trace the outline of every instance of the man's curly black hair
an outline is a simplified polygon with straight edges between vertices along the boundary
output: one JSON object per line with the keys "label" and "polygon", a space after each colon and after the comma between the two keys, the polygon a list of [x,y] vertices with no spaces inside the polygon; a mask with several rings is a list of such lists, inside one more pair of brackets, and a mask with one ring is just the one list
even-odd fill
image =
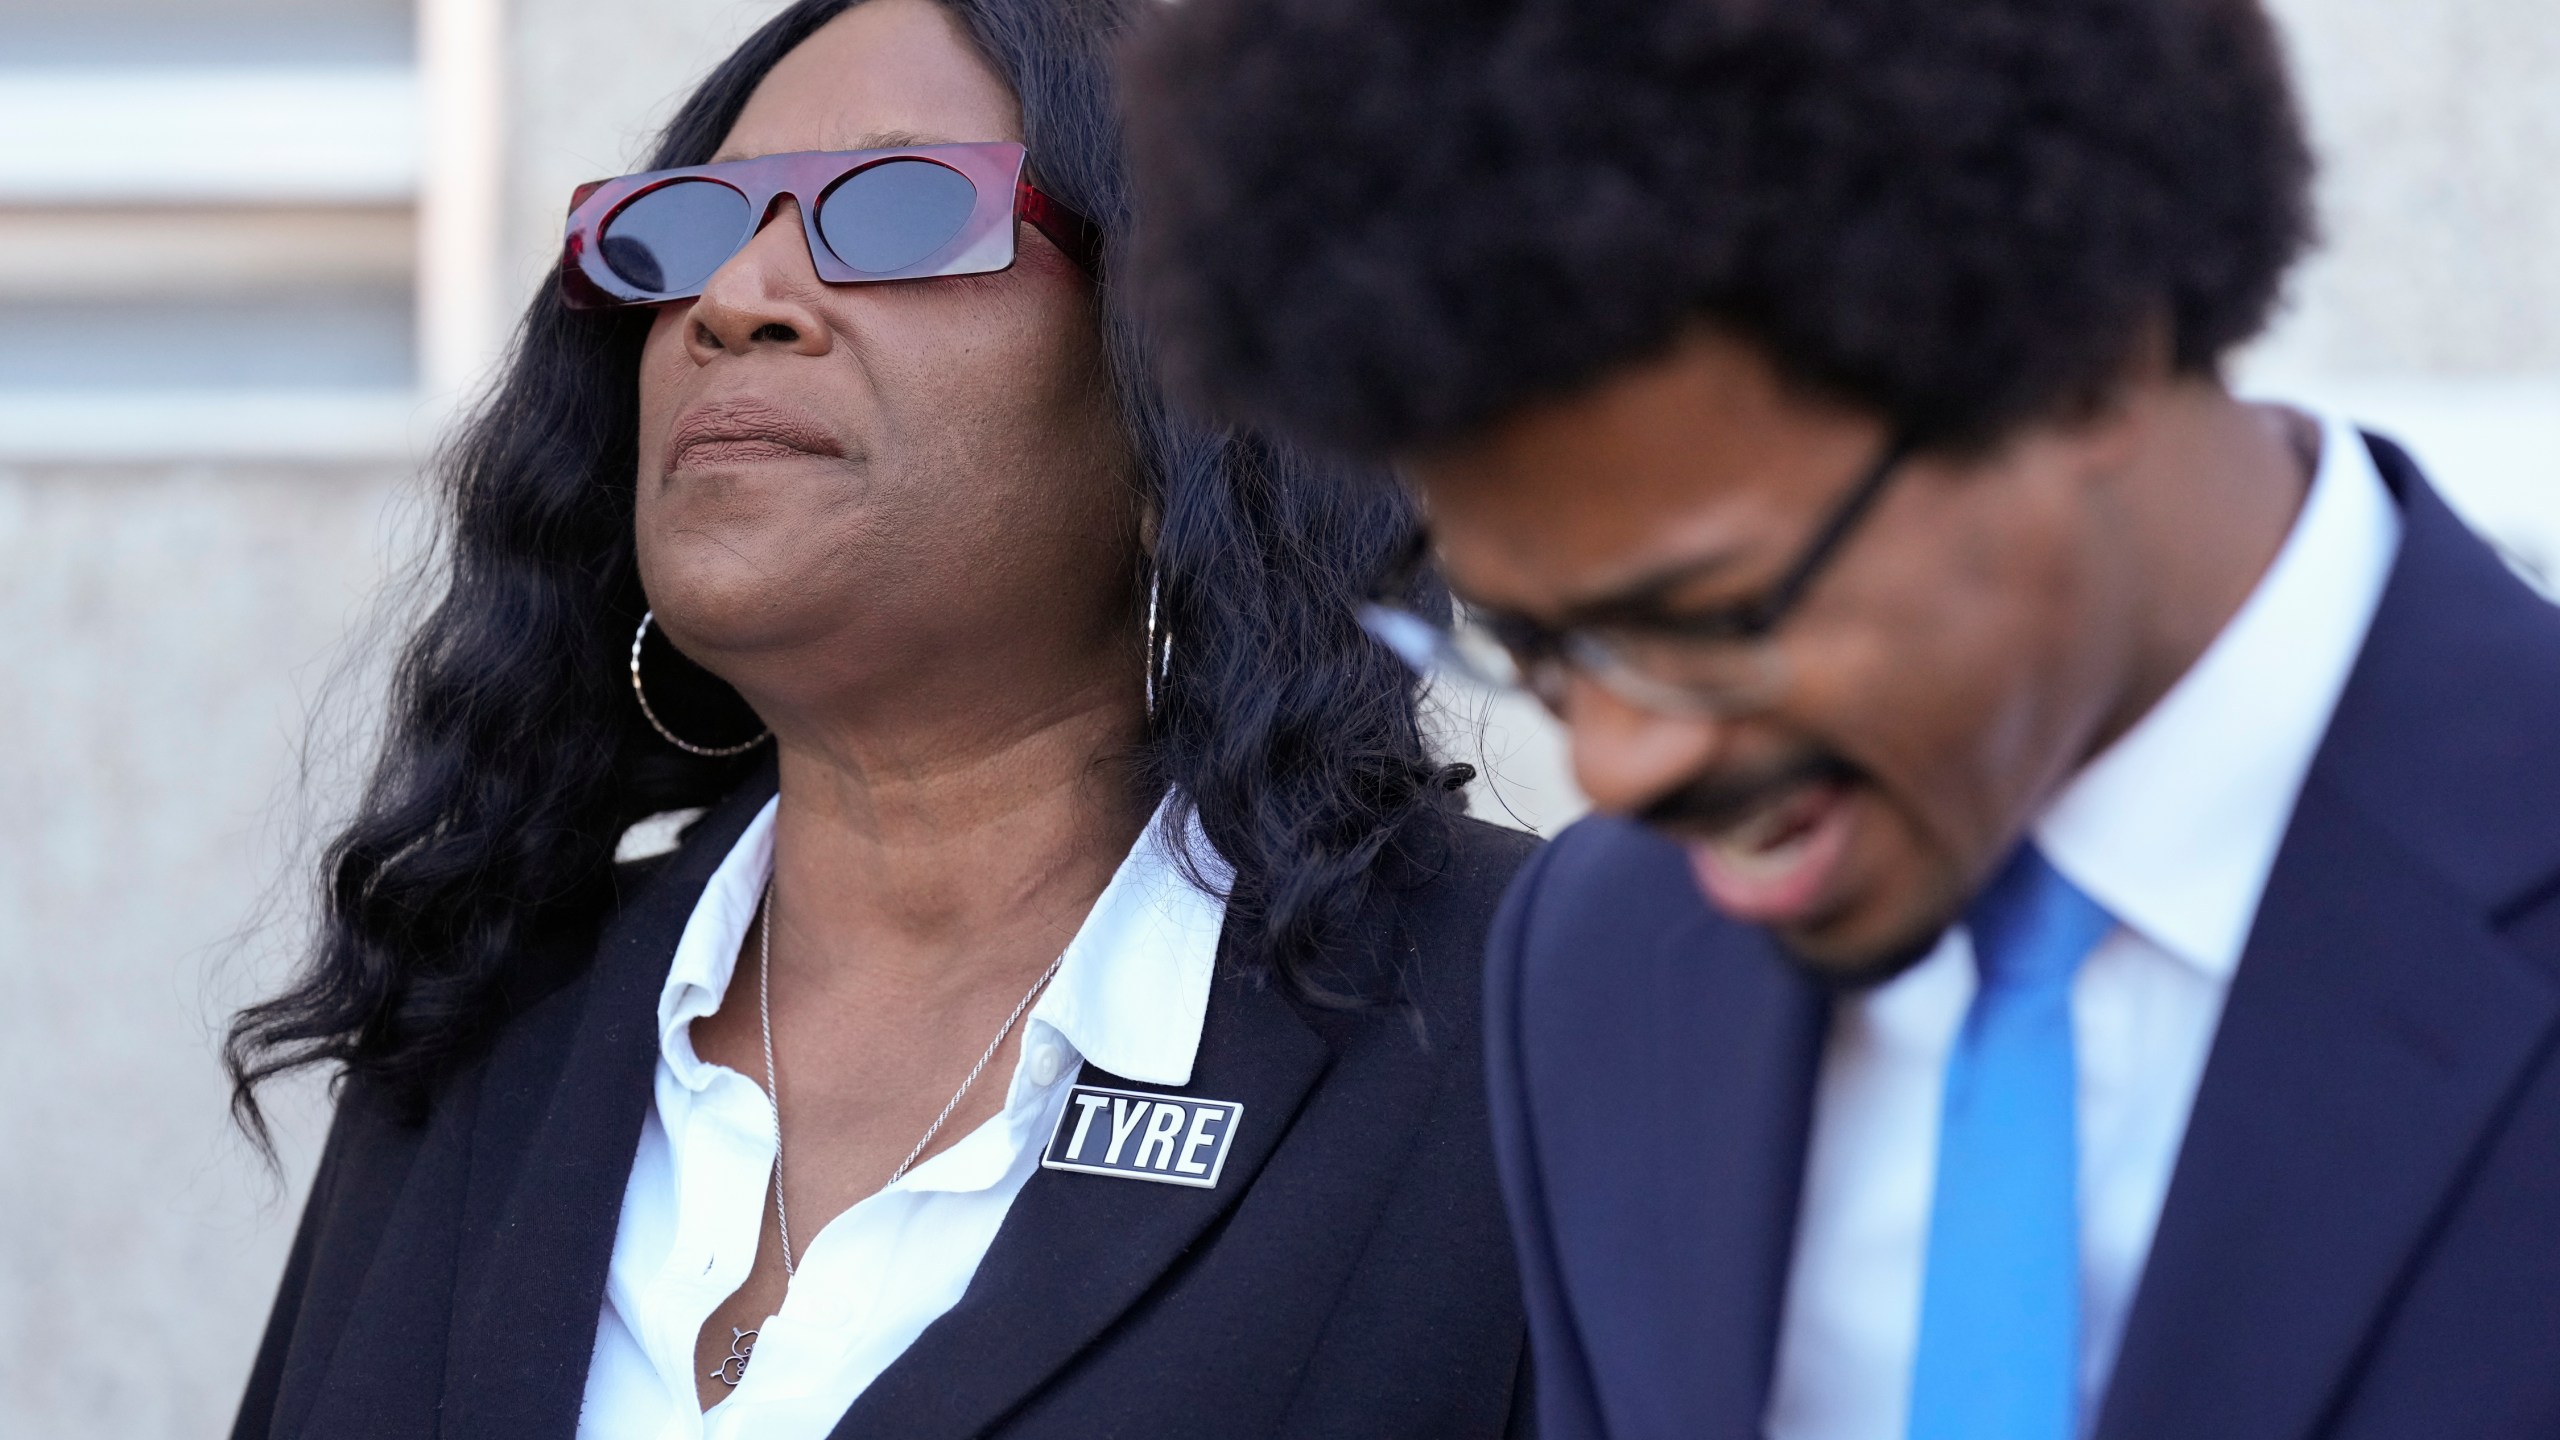
{"label": "man's curly black hair", "polygon": [[1133,141],[1148,221],[1134,275],[1164,336],[1176,386],[1217,411],[1359,453],[1404,452],[1475,433],[1525,403],[1574,391],[1703,324],[1755,342],[1793,382],[1883,416],[1926,444],[1968,449],[2099,403],[2143,346],[2166,343],[2180,372],[2205,373],[2264,324],[2288,266],[2310,239],[2309,159],[2273,30],[2255,0],[1180,0],[1130,56]]}

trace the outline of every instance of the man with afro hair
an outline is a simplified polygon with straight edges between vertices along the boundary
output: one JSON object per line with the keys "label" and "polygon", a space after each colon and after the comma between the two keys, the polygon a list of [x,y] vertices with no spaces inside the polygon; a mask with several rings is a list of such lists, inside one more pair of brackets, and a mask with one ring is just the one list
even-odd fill
{"label": "man with afro hair", "polygon": [[1434,545],[1379,581],[1363,622],[1422,668],[1524,687],[1562,719],[1594,817],[1561,835],[1515,884],[1488,958],[1491,1105],[1530,1312],[1544,1435],[1812,1440],[2281,1440],[2560,1435],[2560,615],[2513,578],[2387,439],[2226,388],[2224,358],[2261,328],[2310,232],[2308,158],[2274,31],[2255,0],[1179,0],[1131,57],[1143,230],[1120,264],[1163,332],[1176,386],[1224,418],[1395,463],[1425,500]]}

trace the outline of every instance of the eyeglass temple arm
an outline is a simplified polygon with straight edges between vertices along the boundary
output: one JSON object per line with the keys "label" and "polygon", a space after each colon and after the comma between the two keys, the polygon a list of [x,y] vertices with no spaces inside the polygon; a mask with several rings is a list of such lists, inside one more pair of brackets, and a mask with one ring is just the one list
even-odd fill
{"label": "eyeglass temple arm", "polygon": [[1818,536],[1776,586],[1755,604],[1738,628],[1745,637],[1767,634],[1775,628],[1882,494],[1886,486],[1917,447],[1912,438],[1898,438],[1833,513]]}
{"label": "eyeglass temple arm", "polygon": [[1017,213],[1036,227],[1063,253],[1089,275],[1098,275],[1102,246],[1102,230],[1082,214],[1045,193],[1026,179],[1017,183]]}

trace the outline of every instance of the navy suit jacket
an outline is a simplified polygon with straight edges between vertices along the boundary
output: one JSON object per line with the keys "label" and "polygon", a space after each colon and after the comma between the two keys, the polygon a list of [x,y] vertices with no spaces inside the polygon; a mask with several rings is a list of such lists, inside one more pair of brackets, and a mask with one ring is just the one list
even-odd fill
{"label": "navy suit jacket", "polygon": [[[2560,794],[2560,612],[2535,595],[2453,516],[2396,446],[2370,441],[2406,527],[2375,621],[2301,792],[2226,1004],[2095,1433],[2099,1440],[2356,1440],[2560,1435]],[[1708,909],[1674,846],[1621,820],[1577,825],[1522,872],[1496,922],[1489,963],[1487,1049],[1499,1160],[1522,1260],[1546,1440],[1725,1440],[1761,1432],[1790,1255],[1827,999],[1764,936]]]}

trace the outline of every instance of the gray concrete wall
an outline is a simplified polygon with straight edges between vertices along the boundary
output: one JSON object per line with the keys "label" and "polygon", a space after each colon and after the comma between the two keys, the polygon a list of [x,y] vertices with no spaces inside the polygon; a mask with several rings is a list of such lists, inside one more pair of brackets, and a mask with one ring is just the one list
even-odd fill
{"label": "gray concrete wall", "polygon": [[275,890],[280,859],[301,837],[292,781],[313,700],[384,574],[395,473],[232,467],[0,469],[0,847],[0,1149],[0,1433],[19,1436],[200,1436],[216,1434],[235,1396],[310,1151],[314,1112],[307,1092],[282,1097],[290,1176],[280,1184],[262,1173],[227,1127],[214,1047],[226,1011],[259,986],[272,955],[256,926],[270,897],[288,913],[299,895]]}
{"label": "gray concrete wall", "polygon": [[2320,198],[2328,243],[2296,279],[2295,307],[2260,357],[2287,369],[2356,376],[2475,378],[2560,374],[2560,191],[2553,160],[2560,152],[2560,6],[2523,0],[2273,0],[2291,47],[2305,108],[2325,169]]}
{"label": "gray concrete wall", "polygon": [[[342,799],[346,767],[324,751],[315,795],[297,788],[308,717],[328,675],[353,663],[361,711],[367,650],[358,633],[387,571],[418,533],[408,463],[274,465],[238,462],[154,466],[0,465],[0,924],[0,1095],[0,1434],[200,1437],[222,1433],[297,1207],[320,1111],[307,1091],[285,1097],[287,1179],[271,1185],[226,1128],[214,1046],[228,1009],[273,981],[302,891],[283,867]],[[2560,7],[2543,0],[2282,0],[2329,173],[2330,249],[2303,276],[2284,327],[2242,367],[2252,387],[2337,401],[2409,432],[2474,512],[2520,549],[2560,557],[2560,189],[2546,167],[2560,143]],[[504,244],[519,298],[552,248],[569,185],[625,168],[685,83],[772,6],[769,0],[513,0],[507,10],[509,159]],[[1452,699],[1454,732],[1501,779],[1483,801],[1550,825],[1577,810],[1549,729],[1533,710]]]}

